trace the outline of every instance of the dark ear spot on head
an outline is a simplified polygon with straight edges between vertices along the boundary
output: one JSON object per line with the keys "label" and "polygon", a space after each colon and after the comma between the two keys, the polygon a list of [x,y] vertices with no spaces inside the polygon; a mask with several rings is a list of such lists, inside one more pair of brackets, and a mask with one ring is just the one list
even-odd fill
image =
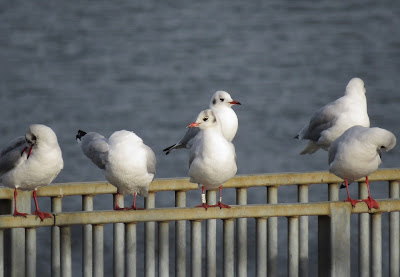
{"label": "dark ear spot on head", "polygon": [[214,104],[216,104],[216,99],[214,98],[212,102]]}
{"label": "dark ear spot on head", "polygon": [[216,123],[216,118],[214,117],[213,123]]}

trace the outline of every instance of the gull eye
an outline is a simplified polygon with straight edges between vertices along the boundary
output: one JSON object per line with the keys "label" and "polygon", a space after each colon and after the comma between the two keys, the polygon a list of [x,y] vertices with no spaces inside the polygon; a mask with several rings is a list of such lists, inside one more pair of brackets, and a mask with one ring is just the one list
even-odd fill
{"label": "gull eye", "polygon": [[220,101],[223,102],[224,100],[224,98],[220,98]]}
{"label": "gull eye", "polygon": [[208,120],[208,116],[207,116],[203,118],[203,121],[207,121]]}
{"label": "gull eye", "polygon": [[32,135],[32,141],[36,141],[37,139],[35,135]]}

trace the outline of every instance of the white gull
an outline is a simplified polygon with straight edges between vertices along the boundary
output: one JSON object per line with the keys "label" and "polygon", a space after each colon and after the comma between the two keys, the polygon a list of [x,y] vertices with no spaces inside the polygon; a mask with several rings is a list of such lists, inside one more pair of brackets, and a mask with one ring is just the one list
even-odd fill
{"label": "white gull", "polygon": [[[87,133],[83,131],[79,130],[76,137],[81,143],[81,148],[84,154],[98,167],[103,170],[106,179],[117,188],[117,202],[115,210],[140,209],[136,207],[136,193],[146,198],[148,195],[148,188],[155,176],[156,168],[156,158],[154,153],[151,148],[144,144],[142,139],[132,132],[124,130],[114,132],[108,139],[98,133],[92,132]],[[133,205],[129,208],[120,208],[118,202],[119,194],[131,194],[134,196]]]}
{"label": "white gull", "polygon": [[220,196],[218,204],[212,206],[217,206],[221,208],[230,208],[229,206],[222,203],[221,189],[223,184],[230,179],[236,174],[237,170],[235,148],[233,144],[224,137],[219,120],[215,115],[212,109],[201,111],[195,122],[191,123],[188,128],[199,128],[200,131],[190,150],[189,170],[190,182],[199,184],[202,189],[202,205],[198,206],[206,208],[211,207],[206,204],[205,193],[205,189],[210,190],[219,188]]}
{"label": "white gull", "polygon": [[346,88],[345,95],[335,101],[330,103],[316,111],[312,116],[309,123],[299,132],[296,138],[300,139],[309,140],[308,145],[304,148],[300,154],[312,154],[321,148],[327,150],[336,138],[343,134],[344,131],[353,126],[358,125],[369,127],[370,123],[367,111],[366,90],[364,86],[364,82],[359,78],[352,78],[349,82]]}
{"label": "white gull", "polygon": [[38,215],[42,221],[46,218],[52,218],[51,214],[39,211],[36,192],[38,187],[49,185],[57,176],[63,168],[63,164],[62,153],[58,143],[57,137],[53,130],[45,125],[37,124],[32,124],[24,137],[22,136],[11,141],[0,153],[0,180],[2,184],[8,187],[14,188],[14,216],[21,216],[26,217],[26,213],[20,213],[17,209],[17,189],[26,190],[33,190],[33,196],[36,209],[33,214]]}
{"label": "white gull", "polygon": [[371,198],[368,180],[368,175],[376,171],[381,162],[381,152],[390,150],[396,145],[396,137],[390,132],[384,129],[378,128],[369,128],[357,125],[352,127],[346,131],[337,139],[333,143],[329,149],[329,160],[330,172],[345,180],[348,198],[344,201],[349,201],[353,207],[360,201],[351,199],[348,190],[348,184],[365,176],[368,189],[368,198],[363,200],[368,205],[369,209],[375,208],[378,209],[379,205],[375,200]]}

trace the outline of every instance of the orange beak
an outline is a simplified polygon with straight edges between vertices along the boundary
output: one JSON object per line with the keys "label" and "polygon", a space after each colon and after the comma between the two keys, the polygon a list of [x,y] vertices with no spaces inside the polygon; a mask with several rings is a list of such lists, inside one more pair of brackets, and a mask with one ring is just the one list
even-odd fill
{"label": "orange beak", "polygon": [[231,105],[241,105],[241,103],[237,101],[233,101],[229,102]]}
{"label": "orange beak", "polygon": [[190,124],[185,128],[190,128],[197,127],[199,127],[197,126],[201,124],[199,123],[194,122]]}

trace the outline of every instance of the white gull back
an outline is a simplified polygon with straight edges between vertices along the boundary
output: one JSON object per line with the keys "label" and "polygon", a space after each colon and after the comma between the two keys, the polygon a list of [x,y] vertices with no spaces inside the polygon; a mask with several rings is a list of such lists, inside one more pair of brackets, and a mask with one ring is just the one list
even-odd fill
{"label": "white gull back", "polygon": [[81,147],[84,154],[96,164],[99,168],[104,170],[104,174],[107,180],[118,189],[119,193],[124,194],[138,194],[145,197],[148,197],[148,188],[155,176],[156,168],[156,158],[154,153],[151,148],[144,144],[142,139],[132,132],[124,130],[114,132],[108,140],[103,136],[94,132],[86,133],[80,130],[77,136],[81,141]]}

